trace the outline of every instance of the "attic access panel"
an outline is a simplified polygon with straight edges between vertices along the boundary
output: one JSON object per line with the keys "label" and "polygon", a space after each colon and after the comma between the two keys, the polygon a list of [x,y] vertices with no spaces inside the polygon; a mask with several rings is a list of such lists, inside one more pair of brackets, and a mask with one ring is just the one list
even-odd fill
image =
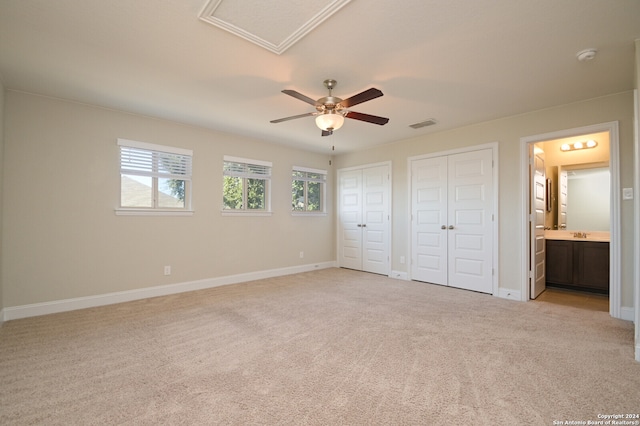
{"label": "attic access panel", "polygon": [[271,0],[267,2],[260,0],[209,0],[199,15],[200,19],[254,43],[277,54],[281,54],[304,36],[352,0],[318,0],[302,2],[293,2],[289,0]]}

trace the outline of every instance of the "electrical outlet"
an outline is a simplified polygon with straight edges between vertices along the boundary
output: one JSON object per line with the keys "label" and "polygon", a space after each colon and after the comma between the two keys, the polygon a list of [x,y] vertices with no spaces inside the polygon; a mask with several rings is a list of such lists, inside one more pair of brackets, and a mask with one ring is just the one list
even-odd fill
{"label": "electrical outlet", "polygon": [[404,256],[400,256],[400,264],[405,264],[405,258]]}
{"label": "electrical outlet", "polygon": [[622,194],[623,196],[623,200],[629,200],[633,199],[633,188],[623,188]]}
{"label": "electrical outlet", "polygon": [[299,256],[301,259],[304,258],[304,252],[302,251],[300,251]]}
{"label": "electrical outlet", "polygon": [[171,266],[167,266],[169,265],[165,266],[164,267],[164,275],[166,276],[171,275]]}

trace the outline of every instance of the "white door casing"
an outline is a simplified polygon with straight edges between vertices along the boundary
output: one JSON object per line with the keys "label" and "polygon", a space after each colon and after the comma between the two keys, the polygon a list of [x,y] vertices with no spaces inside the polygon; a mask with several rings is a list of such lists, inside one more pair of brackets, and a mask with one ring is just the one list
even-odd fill
{"label": "white door casing", "polygon": [[521,241],[523,245],[521,252],[521,272],[520,293],[522,302],[529,300],[530,273],[528,268],[530,239],[528,222],[530,222],[528,205],[530,201],[529,190],[528,167],[530,154],[529,145],[534,143],[600,132],[609,132],[609,165],[611,173],[610,190],[611,197],[610,220],[610,288],[609,296],[610,314],[613,318],[628,319],[623,317],[621,302],[622,285],[621,287],[621,197],[618,121],[612,121],[598,124],[535,135],[520,138],[521,147],[520,151],[521,159],[521,213],[522,211]]}

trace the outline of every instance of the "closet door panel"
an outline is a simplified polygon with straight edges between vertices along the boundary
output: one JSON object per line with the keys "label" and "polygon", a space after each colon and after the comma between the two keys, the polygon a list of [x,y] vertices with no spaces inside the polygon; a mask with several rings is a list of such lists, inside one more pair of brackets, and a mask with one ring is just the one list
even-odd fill
{"label": "closet door panel", "polygon": [[450,286],[492,294],[493,210],[493,171],[491,150],[480,150],[448,156],[448,184],[449,196],[448,213],[450,228],[448,234],[448,277]]}
{"label": "closet door panel", "polygon": [[412,185],[412,250],[411,273],[412,279],[416,280],[445,285],[447,284],[447,195],[447,157],[437,157],[413,161],[411,173]]}

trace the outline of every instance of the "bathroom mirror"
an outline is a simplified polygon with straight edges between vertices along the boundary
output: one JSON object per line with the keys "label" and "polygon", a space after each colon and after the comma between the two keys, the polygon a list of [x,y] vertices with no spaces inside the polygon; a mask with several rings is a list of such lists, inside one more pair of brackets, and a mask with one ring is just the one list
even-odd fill
{"label": "bathroom mirror", "polygon": [[[554,167],[550,184],[552,188],[548,192],[551,197],[551,209],[549,213],[552,218],[552,223],[548,223],[549,229],[564,229],[572,231],[609,231],[610,227],[610,171],[607,163],[587,166],[583,165],[567,165]],[[566,190],[563,186],[563,181],[566,182]]]}

